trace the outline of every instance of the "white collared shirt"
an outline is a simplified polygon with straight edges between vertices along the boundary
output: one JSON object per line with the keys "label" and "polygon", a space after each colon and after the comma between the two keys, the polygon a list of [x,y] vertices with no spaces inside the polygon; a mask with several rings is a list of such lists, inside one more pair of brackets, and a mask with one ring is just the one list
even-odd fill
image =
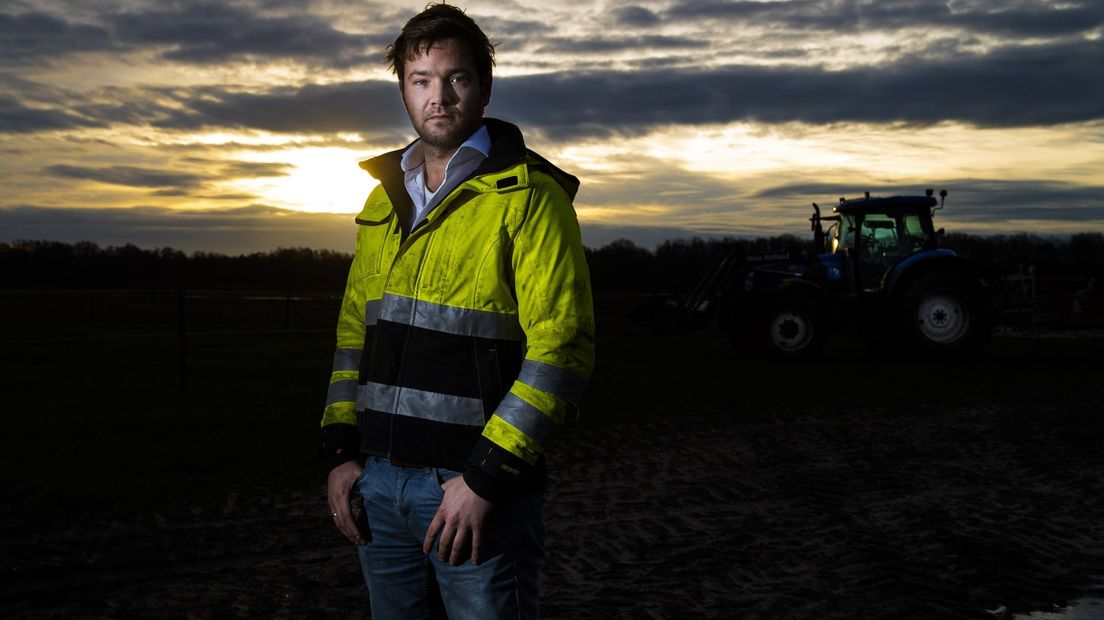
{"label": "white collared shirt", "polygon": [[403,153],[401,160],[401,167],[405,175],[404,179],[405,187],[413,203],[413,219],[411,229],[424,219],[428,213],[464,179],[481,164],[490,152],[490,137],[485,124],[471,135],[457,150],[452,156],[446,166],[444,179],[435,192],[428,189],[425,182],[425,162],[422,141],[418,140]]}

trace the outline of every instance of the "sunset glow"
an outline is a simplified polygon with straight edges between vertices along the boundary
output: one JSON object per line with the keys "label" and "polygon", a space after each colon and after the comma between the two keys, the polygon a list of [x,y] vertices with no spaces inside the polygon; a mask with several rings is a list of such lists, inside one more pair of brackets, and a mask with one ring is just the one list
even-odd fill
{"label": "sunset glow", "polygon": [[275,159],[290,165],[286,176],[236,180],[234,184],[239,190],[257,195],[263,203],[283,208],[318,213],[350,213],[350,197],[365,196],[378,182],[356,165],[365,157],[363,152],[346,147],[308,147],[303,148],[290,148],[275,154],[257,154],[259,162]]}
{"label": "sunset glow", "polygon": [[[946,187],[952,194],[942,218],[962,232],[1063,234],[1104,228],[1104,10],[1100,2],[1047,0],[898,3],[840,0],[746,3],[678,0],[635,4],[587,2],[549,8],[543,4],[474,2],[465,8],[499,43],[493,98],[486,114],[520,124],[530,146],[582,180],[576,205],[589,246],[625,236],[646,246],[658,239],[699,235],[803,234],[809,205],[867,191],[885,196]],[[414,139],[383,58],[383,48],[423,3],[316,0],[291,5],[253,0],[222,4],[117,0],[96,3],[14,0],[0,10],[0,33],[6,50],[0,65],[0,242],[30,237],[238,252],[292,245],[350,250],[354,215],[376,182],[356,163]]]}

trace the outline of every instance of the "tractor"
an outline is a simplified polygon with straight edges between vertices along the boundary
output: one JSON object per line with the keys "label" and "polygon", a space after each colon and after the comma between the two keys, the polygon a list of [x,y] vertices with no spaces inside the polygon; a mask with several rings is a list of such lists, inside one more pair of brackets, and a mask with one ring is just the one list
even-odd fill
{"label": "tractor", "polygon": [[923,196],[840,198],[831,215],[822,215],[820,207],[813,202],[812,248],[801,256],[745,257],[736,246],[719,259],[680,308],[693,324],[705,324],[704,314],[714,315],[737,349],[781,359],[802,359],[818,356],[829,331],[856,332],[875,352],[934,358],[962,358],[979,354],[988,340],[992,323],[986,289],[978,268],[972,262],[939,245],[944,231],[933,228],[933,215],[942,208],[948,192],[942,190],[938,202],[929,189]]}

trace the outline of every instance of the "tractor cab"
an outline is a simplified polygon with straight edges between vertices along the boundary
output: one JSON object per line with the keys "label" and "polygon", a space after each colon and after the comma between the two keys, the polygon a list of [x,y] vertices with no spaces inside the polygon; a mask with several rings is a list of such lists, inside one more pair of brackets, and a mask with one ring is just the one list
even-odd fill
{"label": "tractor cab", "polygon": [[[831,216],[821,216],[819,207],[814,203],[815,212],[812,218],[815,244],[819,262],[825,266],[828,280],[838,288],[853,288],[869,292],[883,287],[887,277],[913,255],[938,248],[938,232],[933,229],[932,214],[943,205],[932,196],[933,192],[929,189],[925,196],[901,196],[882,198],[871,198],[868,193],[864,198],[851,200],[841,199]],[[827,231],[823,229],[823,221],[832,222]],[[947,192],[941,190],[940,197],[945,197]]]}

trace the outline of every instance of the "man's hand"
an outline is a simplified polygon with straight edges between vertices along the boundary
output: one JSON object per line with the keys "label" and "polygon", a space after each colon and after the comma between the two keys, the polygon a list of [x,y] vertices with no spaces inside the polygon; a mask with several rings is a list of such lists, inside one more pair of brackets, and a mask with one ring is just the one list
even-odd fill
{"label": "man's hand", "polygon": [[429,527],[423,545],[423,552],[427,554],[431,551],[434,540],[440,532],[439,550],[438,559],[459,566],[466,559],[461,556],[466,545],[471,544],[471,562],[478,565],[482,530],[487,516],[493,505],[472,491],[460,475],[443,483],[444,496],[436,514]]}
{"label": "man's hand", "polygon": [[332,469],[328,476],[327,487],[328,501],[335,525],[350,542],[359,545],[365,544],[364,538],[358,529],[352,515],[349,500],[353,486],[362,473],[363,469],[356,461],[349,461]]}

